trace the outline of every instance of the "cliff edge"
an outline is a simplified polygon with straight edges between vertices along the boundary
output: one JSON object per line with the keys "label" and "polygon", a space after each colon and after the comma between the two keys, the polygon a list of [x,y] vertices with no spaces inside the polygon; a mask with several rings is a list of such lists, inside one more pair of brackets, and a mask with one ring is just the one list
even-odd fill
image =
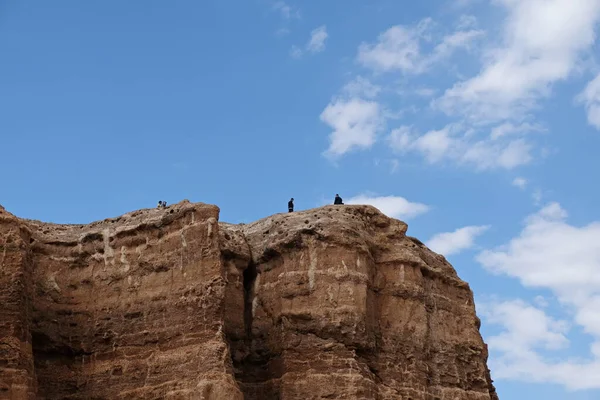
{"label": "cliff edge", "polygon": [[165,399],[282,400],[299,399],[498,400],[487,366],[487,348],[481,337],[471,290],[444,258],[426,248],[421,242],[406,235],[407,225],[368,206],[329,206],[306,211],[276,215],[245,225],[218,223],[219,209],[215,206],[184,201],[163,209],[142,210],[85,225],[57,225],[17,218],[0,207],[0,399]]}

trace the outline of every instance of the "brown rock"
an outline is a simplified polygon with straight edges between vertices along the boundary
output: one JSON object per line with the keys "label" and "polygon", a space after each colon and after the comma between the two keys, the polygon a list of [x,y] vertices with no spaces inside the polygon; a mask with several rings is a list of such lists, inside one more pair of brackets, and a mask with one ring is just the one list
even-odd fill
{"label": "brown rock", "polygon": [[465,399],[480,400],[497,399],[486,364],[487,349],[479,333],[472,293],[447,261],[406,234],[407,224],[386,217],[370,206],[330,206],[302,212],[275,215],[248,225],[218,223],[218,207],[185,201],[163,209],[142,210],[87,225],[59,225],[19,219],[0,209],[0,399],[325,399]]}

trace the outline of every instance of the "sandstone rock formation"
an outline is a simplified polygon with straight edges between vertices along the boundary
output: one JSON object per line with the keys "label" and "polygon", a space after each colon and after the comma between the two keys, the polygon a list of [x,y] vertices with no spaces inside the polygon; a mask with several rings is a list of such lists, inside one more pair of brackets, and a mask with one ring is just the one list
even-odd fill
{"label": "sandstone rock formation", "polygon": [[480,336],[472,292],[443,257],[428,250],[419,240],[406,236],[407,225],[368,206],[330,206],[308,211],[277,215],[246,225],[218,223],[218,207],[185,201],[164,209],[142,210],[87,225],[61,225],[18,219],[0,207],[0,399],[216,399],[321,399],[488,400],[497,399],[487,366],[487,349]]}

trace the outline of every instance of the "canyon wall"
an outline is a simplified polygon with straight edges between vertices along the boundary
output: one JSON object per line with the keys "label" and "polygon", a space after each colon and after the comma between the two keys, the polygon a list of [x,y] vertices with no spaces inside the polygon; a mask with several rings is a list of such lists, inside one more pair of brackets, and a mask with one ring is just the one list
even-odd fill
{"label": "canyon wall", "polygon": [[329,206],[307,211],[276,215],[247,225],[218,223],[218,207],[185,201],[163,209],[142,210],[86,225],[59,225],[19,219],[0,208],[0,399],[226,399],[324,399],[497,400],[487,365],[487,348],[480,335],[472,292],[446,260],[406,234],[407,224],[387,217],[371,206]]}

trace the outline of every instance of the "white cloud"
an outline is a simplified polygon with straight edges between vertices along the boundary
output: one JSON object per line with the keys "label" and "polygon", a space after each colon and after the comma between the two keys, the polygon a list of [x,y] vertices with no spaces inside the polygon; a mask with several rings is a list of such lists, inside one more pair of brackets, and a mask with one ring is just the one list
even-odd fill
{"label": "white cloud", "polygon": [[456,26],[458,30],[462,30],[476,27],[478,23],[478,21],[476,17],[472,15],[461,15],[458,22]]}
{"label": "white cloud", "polygon": [[349,204],[365,204],[374,206],[389,217],[401,219],[409,219],[425,213],[429,210],[429,206],[424,204],[411,202],[400,196],[377,196],[373,197],[365,195],[360,195],[351,198],[344,203]]}
{"label": "white cloud", "polygon": [[291,19],[299,19],[300,15],[299,11],[283,1],[278,1],[273,4],[273,9],[279,12],[282,17],[283,18],[288,20]]}
{"label": "white cloud", "polygon": [[600,295],[600,225],[599,221],[583,227],[576,227],[566,223],[567,214],[558,203],[551,203],[536,213],[527,218],[525,227],[519,236],[511,240],[505,249],[481,252],[477,260],[489,270],[518,278],[524,285],[552,289],[560,298],[573,302],[581,298],[587,299],[596,294]]}
{"label": "white cloud", "polygon": [[525,189],[527,185],[528,181],[524,178],[520,177],[518,177],[513,180],[512,185],[513,185],[521,189]]}
{"label": "white cloud", "polygon": [[600,74],[598,74],[595,79],[588,83],[584,91],[580,94],[579,99],[584,102],[586,107],[587,113],[587,117],[589,124],[593,126],[598,129],[600,129]]}
{"label": "white cloud", "polygon": [[325,50],[325,42],[328,37],[328,34],[325,26],[321,26],[313,30],[310,38],[304,47],[304,50],[299,47],[295,45],[291,47],[290,54],[292,57],[297,59],[301,58],[305,51],[311,53],[317,53],[321,52]]}
{"label": "white cloud", "polygon": [[438,162],[445,157],[449,157],[451,152],[453,152],[455,147],[458,146],[457,139],[451,137],[454,126],[448,125],[442,129],[430,131],[420,136],[414,132],[413,128],[408,126],[403,126],[392,131],[388,138],[388,142],[391,148],[396,151],[402,153],[409,151],[416,151],[422,153],[427,160],[432,163]]}
{"label": "white cloud", "polygon": [[[520,341],[525,350],[518,352],[502,346],[502,340],[488,339],[490,347],[501,354],[492,367],[497,378],[507,378],[538,382],[550,382],[562,384],[572,389],[600,388],[600,358],[596,351],[600,348],[600,245],[600,222],[594,222],[584,226],[576,226],[566,223],[567,213],[558,203],[551,203],[526,219],[524,227],[520,234],[498,249],[483,251],[476,258],[488,270],[498,274],[503,274],[519,279],[524,286],[549,289],[562,304],[573,310],[573,323],[578,325],[594,339],[588,360],[573,360],[557,362],[543,357],[535,351],[536,346],[551,348],[548,337],[554,337],[554,344],[565,343],[558,335],[565,332],[557,328],[543,328],[544,324],[537,320],[537,329],[555,334],[548,336],[541,335],[524,344]],[[517,323],[510,322],[512,317],[507,314],[496,320],[507,329],[504,334],[516,339],[523,334],[516,330]]]}
{"label": "white cloud", "polygon": [[[535,156],[543,155],[544,149],[539,149],[531,132],[545,132],[546,128],[531,117],[543,98],[550,95],[554,84],[567,79],[584,67],[583,63],[591,58],[590,51],[595,40],[595,29],[600,19],[600,0],[492,0],[492,4],[498,6],[501,12],[499,35],[489,35],[478,27],[477,17],[463,14],[449,30],[428,18],[411,25],[395,25],[384,31],[374,40],[359,45],[356,59],[359,64],[372,70],[376,78],[392,74],[415,75],[427,72],[461,73],[453,68],[442,70],[434,67],[456,55],[459,50],[482,50],[478,56],[482,64],[478,73],[456,83],[430,103],[434,110],[440,110],[456,119],[448,125],[461,128],[424,129],[421,133],[392,133],[389,141],[395,151],[402,153],[411,152],[420,153],[430,164],[445,161],[474,166],[476,170],[513,169],[530,163]],[[600,74],[581,94],[580,99],[586,105],[589,123],[600,128]],[[412,89],[411,94],[426,97],[435,95],[434,88]],[[353,94],[357,97],[372,98],[378,94]]]}
{"label": "white cloud", "polygon": [[447,256],[454,254],[457,254],[472,247],[476,237],[482,234],[489,229],[489,226],[469,226],[460,228],[452,232],[441,233],[435,235],[427,242],[427,246],[437,253]]}
{"label": "white cloud", "polygon": [[537,124],[524,123],[516,125],[510,122],[507,122],[493,128],[490,135],[490,138],[495,140],[509,135],[514,135],[527,133],[532,132],[545,132],[546,130],[541,126]]}
{"label": "white cloud", "polygon": [[488,304],[483,304],[480,308],[480,312],[490,324],[500,324],[505,327],[506,332],[488,339],[488,344],[495,349],[505,352],[526,352],[533,347],[540,347],[553,350],[564,348],[570,343],[565,335],[568,330],[569,324],[565,321],[559,321],[550,317],[543,311],[520,300],[514,300]]}
{"label": "white cloud", "polygon": [[359,49],[358,60],[364,65],[374,69],[386,71],[398,69],[403,71],[418,72],[421,68],[419,38],[425,31],[428,20],[413,28],[408,28],[401,26],[395,26],[380,35],[378,39],[378,43],[374,45],[364,43],[360,45]]}
{"label": "white cloud", "polygon": [[326,153],[333,157],[342,155],[356,148],[368,148],[372,146],[375,141],[378,131],[382,128],[385,121],[382,115],[382,111],[378,103],[373,101],[368,101],[356,97],[348,99],[335,99],[325,108],[320,117],[321,121],[329,125],[333,130],[330,136],[330,146]]}
{"label": "white cloud", "polygon": [[534,298],[534,301],[539,307],[544,308],[548,307],[549,305],[547,299],[540,295],[539,295]]}
{"label": "white cloud", "polygon": [[487,169],[502,168],[510,170],[522,165],[528,164],[532,159],[531,153],[532,147],[529,143],[522,139],[517,139],[504,144],[495,143],[484,140],[477,142],[469,146],[463,156],[461,161],[472,164],[483,170]]}
{"label": "white cloud", "polygon": [[489,363],[495,379],[507,379],[528,382],[561,384],[572,390],[595,389],[600,388],[600,382],[597,378],[600,373],[599,342],[591,344],[589,359],[574,358],[561,360],[551,356],[542,356],[541,351],[551,355],[552,351],[568,347],[570,343],[567,337],[570,324],[563,320],[558,320],[548,315],[542,310],[520,300],[513,300],[504,302],[479,305],[479,312],[489,324],[503,327],[501,334],[490,336],[487,340],[491,355]]}
{"label": "white cloud", "polygon": [[431,42],[430,29],[433,22],[429,18],[421,21],[415,26],[407,26],[397,25],[392,27],[380,34],[375,44],[363,43],[359,46],[357,59],[363,65],[377,71],[386,72],[398,70],[407,73],[416,74],[423,73],[434,64],[448,57],[458,49],[463,48],[469,48],[475,39],[483,35],[483,31],[477,30],[457,31],[442,38],[429,54],[422,54],[422,42]]}
{"label": "white cloud", "polygon": [[422,152],[430,162],[435,162],[441,160],[451,147],[456,146],[455,139],[451,138],[449,134],[449,129],[443,129],[439,130],[433,130],[424,134],[415,140],[414,144],[415,148]]}
{"label": "white cloud", "polygon": [[403,153],[411,149],[413,145],[415,138],[415,134],[411,126],[402,126],[394,130],[393,129],[388,137],[388,142],[391,148],[401,153]]}
{"label": "white cloud", "polygon": [[446,92],[436,104],[447,113],[461,115],[475,122],[484,123],[505,119],[518,118],[533,108],[539,98],[548,95],[553,83],[567,78],[572,74],[585,50],[589,49],[595,39],[594,28],[600,17],[600,1],[594,0],[497,0],[509,13],[504,25],[503,44],[486,52],[484,56],[485,65],[477,76],[456,84]]}
{"label": "white cloud", "polygon": [[342,90],[345,93],[352,97],[357,96],[357,97],[372,98],[377,97],[381,90],[381,86],[375,85],[369,80],[358,75],[355,79],[346,84]]}
{"label": "white cloud", "polygon": [[309,41],[306,46],[307,51],[314,53],[324,51],[325,47],[325,42],[328,37],[328,34],[325,26],[322,26],[315,29],[311,32],[311,37]]}
{"label": "white cloud", "polygon": [[543,197],[543,193],[541,189],[537,188],[537,190],[536,188],[532,194],[532,196],[533,202],[535,206],[540,206],[542,202]]}
{"label": "white cloud", "polygon": [[290,29],[288,28],[282,27],[284,28],[280,28],[275,32],[276,36],[284,36],[289,34],[290,33]]}
{"label": "white cloud", "polygon": [[297,59],[301,58],[303,53],[301,49],[294,45],[294,46],[291,47],[290,52],[290,56],[293,58]]}
{"label": "white cloud", "polygon": [[425,87],[421,88],[415,89],[414,93],[419,96],[424,97],[431,97],[435,94],[437,90],[433,88],[430,88]]}
{"label": "white cloud", "polygon": [[404,126],[392,131],[388,138],[388,143],[393,150],[402,153],[413,151],[422,154],[428,162],[435,163],[445,160],[450,160],[462,164],[472,165],[481,170],[501,168],[510,169],[529,163],[532,158],[530,154],[531,145],[523,139],[519,139],[507,141],[497,141],[489,140],[473,141],[469,132],[463,132],[462,126],[450,124],[439,130],[433,130],[421,135],[416,134],[411,127]]}
{"label": "white cloud", "polygon": [[441,42],[434,49],[433,54],[424,62],[428,66],[448,57],[457,49],[463,48],[469,50],[476,39],[484,35],[484,32],[480,30],[469,30],[467,31],[458,31],[444,37]]}
{"label": "white cloud", "polygon": [[[500,37],[488,37],[488,46],[480,53],[483,66],[476,76],[455,84],[440,97],[430,104],[457,118],[442,129],[427,129],[420,132],[400,128],[389,135],[388,142],[393,150],[399,153],[418,153],[430,163],[451,162],[472,167],[476,170],[513,169],[530,163],[545,150],[538,148],[533,132],[545,132],[546,128],[532,118],[531,113],[541,97],[549,94],[553,83],[568,78],[577,69],[594,40],[594,25],[600,18],[600,1],[593,0],[493,0],[507,12],[502,21]],[[381,33],[375,41],[362,43],[358,48],[357,61],[374,72],[374,77],[382,77],[381,73],[421,74],[429,71],[438,72],[434,67],[453,56],[460,49],[470,50],[476,45],[480,48],[485,32],[477,28],[478,21],[475,16],[464,15],[456,22],[454,31],[445,31],[428,18],[412,25],[396,25]],[[598,122],[600,126],[600,104],[589,100],[595,98],[595,86],[591,84],[582,97],[588,106],[589,119],[593,122],[598,109]],[[435,94],[434,88],[411,90],[411,94],[427,97]],[[378,94],[358,94],[358,88],[351,97],[374,98]],[[597,91],[600,98],[600,78]],[[384,113],[384,119],[392,119]],[[380,101],[388,101],[383,96]]]}

